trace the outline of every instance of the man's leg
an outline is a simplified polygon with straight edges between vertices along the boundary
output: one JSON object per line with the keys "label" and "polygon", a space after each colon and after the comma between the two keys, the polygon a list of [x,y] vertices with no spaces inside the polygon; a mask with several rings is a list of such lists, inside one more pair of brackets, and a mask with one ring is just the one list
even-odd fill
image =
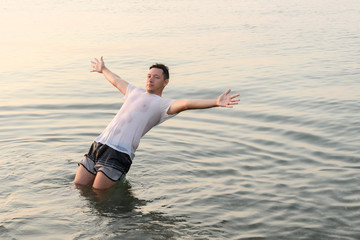
{"label": "man's leg", "polygon": [[75,184],[80,185],[88,186],[92,184],[95,178],[95,175],[86,170],[84,166],[80,164],[79,165],[74,181]]}
{"label": "man's leg", "polygon": [[103,172],[99,171],[96,175],[93,185],[93,188],[96,189],[102,190],[103,189],[107,189],[111,187],[116,184],[116,181],[114,181],[107,177]]}

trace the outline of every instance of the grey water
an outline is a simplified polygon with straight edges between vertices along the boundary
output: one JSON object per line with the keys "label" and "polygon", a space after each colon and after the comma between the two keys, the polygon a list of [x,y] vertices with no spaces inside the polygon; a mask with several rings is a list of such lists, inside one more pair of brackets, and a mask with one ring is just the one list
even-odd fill
{"label": "grey water", "polygon": [[[360,239],[360,2],[355,0],[335,1],[236,0],[162,1],[154,0],[142,1],[76,1],[14,0],[0,3],[0,219],[0,239],[288,239]],[[170,66],[170,82],[162,96],[177,99],[215,98],[229,88],[240,94],[241,102],[232,109],[217,108],[184,112],[152,130],[143,138],[127,177],[110,190],[100,193],[86,187],[78,188],[73,183],[77,165],[95,137],[106,127],[123,103],[122,95],[99,74],[90,72],[90,60],[102,56],[110,69],[134,85],[144,87],[148,67],[157,61]]]}

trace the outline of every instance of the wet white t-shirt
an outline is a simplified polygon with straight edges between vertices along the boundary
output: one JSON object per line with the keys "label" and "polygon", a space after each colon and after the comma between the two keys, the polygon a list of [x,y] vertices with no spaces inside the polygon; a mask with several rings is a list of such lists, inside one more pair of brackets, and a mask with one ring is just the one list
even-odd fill
{"label": "wet white t-shirt", "polygon": [[108,145],[116,150],[126,153],[133,159],[135,155],[135,152],[140,142],[141,137],[145,135],[150,129],[157,125],[174,116],[176,116],[167,114],[168,109],[175,100],[171,99],[163,98],[157,95],[148,93],[144,89],[136,87],[130,84],[129,83],[124,98],[124,103],[117,114],[106,128],[95,140],[97,142]]}

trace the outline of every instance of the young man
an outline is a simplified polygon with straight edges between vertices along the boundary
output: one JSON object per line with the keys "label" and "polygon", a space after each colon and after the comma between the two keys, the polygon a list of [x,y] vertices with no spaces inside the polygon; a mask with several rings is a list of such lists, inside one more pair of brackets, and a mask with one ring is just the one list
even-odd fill
{"label": "young man", "polygon": [[108,81],[116,87],[124,96],[125,102],[115,117],[106,128],[94,141],[89,150],[80,163],[74,180],[75,184],[82,185],[91,185],[95,189],[106,189],[111,187],[126,174],[129,170],[141,137],[147,133],[151,128],[159,124],[185,110],[194,109],[202,109],[214,107],[221,107],[232,108],[232,105],[238,104],[238,98],[239,94],[228,96],[230,89],[215,99],[181,100],[174,100],[161,97],[164,88],[169,82],[169,75],[168,68],[164,65],[160,64],[156,64],[150,67],[147,75],[146,84],[146,90],[133,86],[109,70],[105,65],[102,56],[99,60],[91,61],[92,68],[91,72],[95,72],[102,73]]}

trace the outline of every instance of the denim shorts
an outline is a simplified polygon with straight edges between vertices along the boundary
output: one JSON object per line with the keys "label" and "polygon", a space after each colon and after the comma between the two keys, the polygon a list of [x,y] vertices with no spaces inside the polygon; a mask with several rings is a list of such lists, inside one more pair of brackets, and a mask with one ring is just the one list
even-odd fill
{"label": "denim shorts", "polygon": [[89,172],[95,175],[99,171],[106,175],[110,179],[113,181],[117,181],[126,175],[129,170],[132,163],[131,158],[125,153],[120,152],[114,149],[107,145],[98,142],[94,142],[91,146],[88,152],[84,157],[79,163]]}

